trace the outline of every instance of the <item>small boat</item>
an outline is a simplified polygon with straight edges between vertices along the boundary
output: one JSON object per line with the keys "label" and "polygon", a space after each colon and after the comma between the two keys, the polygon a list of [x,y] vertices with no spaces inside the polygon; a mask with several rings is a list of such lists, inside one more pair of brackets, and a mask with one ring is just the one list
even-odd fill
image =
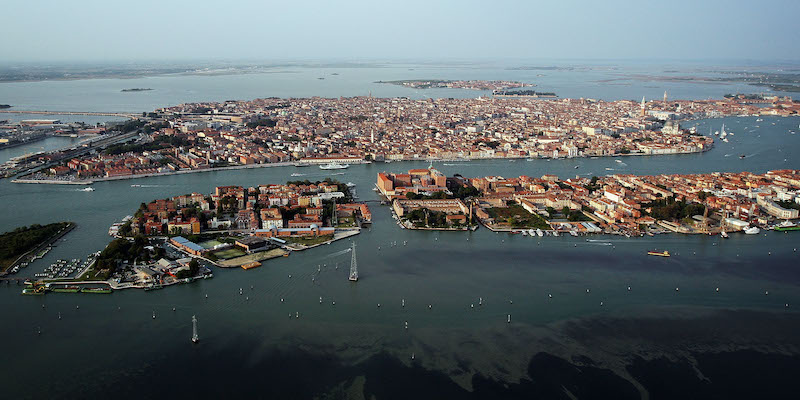
{"label": "small boat", "polygon": [[670,257],[670,253],[666,250],[662,251],[652,250],[647,252],[648,255],[666,257]]}
{"label": "small boat", "polygon": [[760,229],[757,227],[753,226],[744,230],[744,233],[750,235],[754,235],[760,233]]}
{"label": "small boat", "polygon": [[728,239],[729,237],[729,236],[726,231],[721,231],[720,236],[725,239]]}
{"label": "small boat", "polygon": [[305,174],[299,173],[292,173],[291,175],[292,177],[296,177],[305,176]]}
{"label": "small boat", "polygon": [[744,159],[746,156],[745,154],[741,154],[739,157],[740,159]]}
{"label": "small boat", "polygon": [[95,189],[91,187],[85,187],[87,188],[80,189],[80,191],[87,192],[91,192],[95,191]]}

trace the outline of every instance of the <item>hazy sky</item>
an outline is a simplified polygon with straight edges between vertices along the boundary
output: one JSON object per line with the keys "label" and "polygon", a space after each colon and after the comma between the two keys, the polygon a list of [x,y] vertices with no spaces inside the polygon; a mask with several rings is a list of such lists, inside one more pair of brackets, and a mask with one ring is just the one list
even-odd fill
{"label": "hazy sky", "polygon": [[297,0],[290,1],[120,0],[4,0],[0,6],[0,58],[9,61],[181,60],[246,59],[273,60],[306,59],[412,59],[419,60],[489,58],[599,59],[634,58],[767,60],[800,60],[800,0],[635,0],[559,0],[553,1],[457,0],[435,1],[399,0],[391,1],[369,0],[335,1]]}

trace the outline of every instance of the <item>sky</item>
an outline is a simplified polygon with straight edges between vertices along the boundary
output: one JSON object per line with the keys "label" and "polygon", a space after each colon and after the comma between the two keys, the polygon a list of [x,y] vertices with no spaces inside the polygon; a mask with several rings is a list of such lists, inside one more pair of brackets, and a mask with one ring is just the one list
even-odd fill
{"label": "sky", "polygon": [[800,11],[800,0],[658,0],[559,0],[555,1],[465,0],[373,0],[331,1],[303,0],[282,1],[131,0],[4,0],[1,4],[0,59],[11,62],[101,61],[278,60],[396,60],[547,59],[628,59],[800,61],[800,32],[796,24]]}

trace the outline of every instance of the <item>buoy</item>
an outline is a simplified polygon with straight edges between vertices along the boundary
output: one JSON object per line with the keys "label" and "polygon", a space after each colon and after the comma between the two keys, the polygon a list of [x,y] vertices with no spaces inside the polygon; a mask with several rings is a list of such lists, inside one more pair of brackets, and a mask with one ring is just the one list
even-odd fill
{"label": "buoy", "polygon": [[509,323],[510,325],[511,321],[511,316],[509,313],[507,316],[507,323]]}
{"label": "buoy", "polygon": [[44,303],[43,305],[42,303],[42,309],[46,308],[45,307]]}
{"label": "buoy", "polygon": [[76,309],[79,309],[79,307],[80,306],[76,305]]}
{"label": "buoy", "polygon": [[378,303],[377,306],[379,309],[381,307],[380,303]]}
{"label": "buoy", "polygon": [[249,301],[249,297],[250,296],[246,297],[246,301]]}
{"label": "buoy", "polygon": [[404,324],[405,329],[408,329],[408,323],[409,322],[405,321],[405,326]]}
{"label": "buoy", "polygon": [[295,317],[295,318],[299,318],[299,312],[296,312]]}
{"label": "buoy", "polygon": [[293,276],[290,274],[288,274],[288,278],[291,278]]}
{"label": "buoy", "polygon": [[513,300],[509,300],[510,304],[513,304]]}
{"label": "buoy", "polygon": [[411,360],[414,360],[415,358],[415,354],[413,353],[412,352]]}
{"label": "buoy", "polygon": [[280,302],[283,303],[284,301],[283,297],[282,299],[281,297]]}
{"label": "buoy", "polygon": [[768,295],[770,293],[767,291],[765,291],[765,295]]}
{"label": "buoy", "polygon": [[719,292],[719,287],[718,287],[714,290],[717,292]]}
{"label": "buoy", "polygon": [[432,304],[429,304],[429,309],[432,309]]}
{"label": "buoy", "polygon": [[172,310],[174,313],[176,310],[176,309],[174,306]]}
{"label": "buoy", "polygon": [[605,305],[604,304],[601,300],[600,305],[601,306]]}
{"label": "buoy", "polygon": [[208,294],[205,294],[205,298],[207,299],[208,298]]}
{"label": "buoy", "polygon": [[629,285],[627,288],[628,291],[631,291],[631,287]]}
{"label": "buoy", "polygon": [[336,302],[335,304],[335,301],[332,301],[332,305],[335,306]]}
{"label": "buoy", "polygon": [[552,294],[548,294],[548,297],[551,298],[552,298]]}
{"label": "buoy", "polygon": [[679,291],[679,289],[677,286],[675,290],[677,291],[675,292]]}
{"label": "buoy", "polygon": [[470,304],[470,308],[474,308],[474,304]]}
{"label": "buoy", "polygon": [[319,298],[319,303],[322,304],[323,300],[321,296]]}
{"label": "buoy", "polygon": [[586,291],[587,294],[590,293],[590,289],[587,288]]}

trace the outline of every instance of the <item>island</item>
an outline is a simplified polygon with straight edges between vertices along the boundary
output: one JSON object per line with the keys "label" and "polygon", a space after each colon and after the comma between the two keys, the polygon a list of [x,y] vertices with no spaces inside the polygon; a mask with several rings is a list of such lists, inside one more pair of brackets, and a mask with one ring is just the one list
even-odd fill
{"label": "island", "polygon": [[681,126],[686,121],[735,115],[749,115],[767,118],[799,115],[800,104],[784,97],[764,105],[734,98],[711,100],[628,100],[606,101],[581,98],[546,101],[526,96],[426,99],[361,97],[270,99],[181,104],[137,115],[135,119],[106,127],[109,135],[103,140],[72,150],[33,154],[0,165],[0,173],[15,177],[14,183],[89,184],[94,182],[231,169],[258,168],[293,165],[354,164],[381,162],[432,160],[523,159],[673,155],[705,152],[712,149],[716,140],[726,141],[730,138],[698,132],[696,128]]}
{"label": "island", "polygon": [[[265,260],[287,256],[294,251],[303,251],[359,234],[362,226],[371,223],[372,219],[367,203],[353,203],[352,186],[328,178],[323,181],[292,181],[285,184],[266,184],[255,187],[219,186],[210,194],[191,193],[142,203],[135,214],[112,226],[108,233],[115,237],[102,251],[90,256],[77,277],[51,276],[29,283],[24,294],[43,294],[49,292],[75,292],[110,293],[115,290],[130,289],[153,290],[213,277],[212,268],[240,268],[246,270],[260,267]],[[55,268],[63,268],[60,262]]]}
{"label": "island", "polygon": [[128,89],[122,89],[121,92],[134,92],[151,91],[154,89],[150,88],[130,88]]}
{"label": "island", "polygon": [[50,249],[50,245],[74,228],[75,224],[71,222],[60,222],[44,225],[35,224],[30,226],[20,227],[0,235],[0,276],[16,274],[33,262],[43,257]]}
{"label": "island", "polygon": [[551,92],[538,92],[534,90],[495,90],[492,94],[496,97],[519,97],[542,98],[554,98],[558,96],[555,93]]}
{"label": "island", "polygon": [[561,179],[552,173],[537,177],[522,176],[513,178],[494,176],[467,178],[457,174],[449,178],[432,168],[410,170],[406,173],[378,173],[376,187],[385,203],[389,203],[401,226],[410,229],[464,230],[475,220],[488,229],[534,236],[569,234],[574,236],[597,233],[643,236],[667,233],[719,235],[726,237],[733,232],[756,234],[763,228],[786,232],[800,230],[796,221],[800,216],[800,170],[774,170],[761,175],[747,172],[649,176],[617,175]]}
{"label": "island", "polygon": [[536,86],[532,84],[513,81],[509,81],[495,80],[491,81],[481,80],[442,80],[430,79],[428,80],[407,80],[385,81],[378,81],[374,83],[379,83],[397,85],[415,89],[450,88],[457,89],[480,90],[488,90],[493,91]]}

